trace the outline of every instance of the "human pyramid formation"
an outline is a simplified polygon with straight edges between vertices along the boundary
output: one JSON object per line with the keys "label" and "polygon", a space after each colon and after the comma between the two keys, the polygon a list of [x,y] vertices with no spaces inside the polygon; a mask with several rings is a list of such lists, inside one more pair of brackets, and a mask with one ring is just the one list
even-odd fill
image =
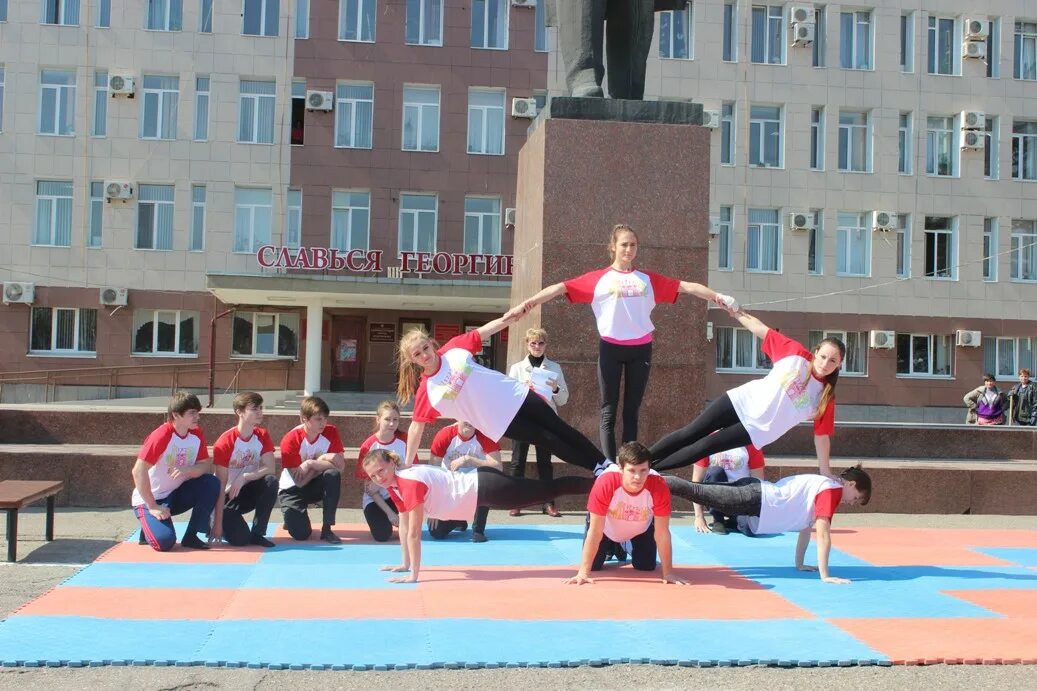
{"label": "human pyramid formation", "polygon": [[[414,401],[412,421],[406,433],[399,431],[400,413],[397,402],[387,401],[378,406],[374,433],[359,447],[356,475],[367,480],[362,508],[374,540],[387,541],[398,527],[403,563],[385,568],[393,582],[417,582],[420,573],[422,528],[427,518],[430,536],[440,539],[474,519],[473,542],[484,542],[488,511],[548,503],[561,495],[588,494],[588,521],[580,568],[568,583],[585,584],[610,556],[630,557],[635,570],[655,571],[661,561],[661,582],[683,584],[673,573],[669,525],[672,494],[694,502],[696,529],[708,533],[702,507],[712,508],[714,533],[736,528],[750,536],[799,530],[794,563],[799,570],[817,571],[824,582],[847,583],[829,573],[830,523],[840,505],[868,504],[872,480],[858,464],[833,477],[829,464],[835,410],[834,393],[846,347],[834,337],[823,340],[811,351],[747,314],[734,299],[702,285],[634,269],[638,239],[631,227],[616,225],[608,242],[612,265],[546,288],[484,326],[439,345],[420,329],[404,334],[399,344],[398,402]],[[166,552],[176,543],[171,515],[192,511],[181,545],[198,550],[221,538],[232,545],[274,546],[265,536],[274,502],[280,502],[287,531],[294,540],[308,540],[313,531],[306,508],[321,502],[323,515],[320,539],[333,544],[341,542],[332,529],[346,462],[342,443],[326,402],[315,396],[302,400],[300,425],[286,434],[280,442],[282,473],[276,473],[272,441],[263,426],[262,397],[253,392],[238,394],[232,403],[239,423],[216,440],[211,461],[198,422],[201,406],[196,396],[180,391],[169,404],[169,420],[146,438],[133,469],[133,507],[141,525],[141,543]],[[637,441],[637,414],[650,370],[653,326],[649,316],[657,303],[675,302],[680,293],[689,293],[723,308],[758,338],[774,366],[765,377],[738,386],[712,402],[694,421],[647,447]],[[599,380],[602,391],[602,451],[558,415],[552,398],[560,395],[559,375],[510,377],[475,362],[483,341],[513,323],[537,305],[564,294],[574,303],[591,303],[599,331]],[[774,483],[764,481],[762,448],[807,419],[813,421],[820,473],[789,476]],[[504,437],[592,472],[594,476],[528,479],[502,473],[499,440]],[[442,416],[458,421],[438,433],[430,446],[431,464],[416,463],[426,426]],[[613,427],[620,380],[625,371],[623,444],[617,451]],[[813,529],[817,533],[817,565],[807,565],[804,560]],[[658,472],[695,464],[692,481]],[[544,330],[532,328],[527,336],[543,346]],[[255,511],[250,528],[243,515]]]}

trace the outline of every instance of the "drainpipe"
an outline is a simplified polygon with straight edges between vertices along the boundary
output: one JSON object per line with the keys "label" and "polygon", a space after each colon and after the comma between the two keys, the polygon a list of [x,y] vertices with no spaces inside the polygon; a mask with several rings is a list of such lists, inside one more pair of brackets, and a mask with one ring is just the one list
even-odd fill
{"label": "drainpipe", "polygon": [[218,301],[214,293],[213,310],[214,315],[211,320],[210,327],[209,379],[208,392],[208,401],[207,408],[212,408],[214,404],[215,370],[216,346],[216,324],[217,320],[233,312],[234,308],[232,307],[221,312],[217,313]]}

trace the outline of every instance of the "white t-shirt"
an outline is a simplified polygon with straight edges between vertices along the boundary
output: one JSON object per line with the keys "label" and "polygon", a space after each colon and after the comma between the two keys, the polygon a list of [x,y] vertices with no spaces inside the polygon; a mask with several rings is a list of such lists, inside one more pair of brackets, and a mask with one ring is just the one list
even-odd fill
{"label": "white t-shirt", "polygon": [[[359,451],[356,469],[356,478],[367,481],[370,477],[363,470],[363,460],[372,451],[384,449],[394,453],[401,459],[405,459],[407,438],[406,433],[397,431],[389,444],[382,444],[374,433],[368,437],[361,446]],[[363,491],[362,502],[362,508],[365,508],[374,501],[368,493]],[[389,494],[386,489],[375,486],[384,500],[389,501]]]}
{"label": "white t-shirt", "polygon": [[411,510],[423,502],[425,507],[425,518],[471,521],[477,508],[478,492],[478,473],[461,473],[446,471],[442,467],[420,464],[398,470],[396,474],[396,484],[389,488],[389,493],[400,513]]}
{"label": "white t-shirt", "polygon": [[317,458],[327,453],[343,453],[344,449],[336,427],[328,423],[312,442],[308,439],[303,425],[297,426],[283,436],[280,444],[282,471],[279,482],[279,489],[284,490],[294,487],[295,483],[287,469],[298,467],[305,461]]}
{"label": "white t-shirt", "polygon": [[[466,439],[461,436],[456,424],[441,429],[434,438],[430,448],[430,456],[441,458],[441,467],[450,472],[450,464],[453,460],[465,456],[470,456],[480,459],[485,459],[491,453],[498,452],[500,448],[499,444],[476,430],[472,436]],[[472,466],[461,467],[457,472],[471,472],[478,469]]]}
{"label": "white t-shirt", "polygon": [[475,362],[473,355],[482,351],[482,342],[478,331],[474,330],[449,340],[439,351],[440,366],[436,373],[422,377],[415,395],[413,421],[425,423],[433,422],[441,416],[466,421],[494,441],[501,439],[530,391],[528,386],[497,371],[482,366]]}
{"label": "white t-shirt", "polygon": [[[813,355],[800,344],[770,328],[761,347],[773,364],[773,368],[764,378],[750,381],[727,392],[736,413],[746,429],[754,446],[760,449],[779,438],[799,423],[812,419],[816,413],[824,384],[812,375]],[[820,436],[831,435],[834,431],[835,403],[832,399],[821,417],[814,421],[814,434]]]}
{"label": "white t-shirt", "polygon": [[650,316],[656,304],[676,302],[681,281],[657,274],[635,270],[620,271],[608,266],[582,275],[564,282],[569,300],[573,303],[590,303],[596,319],[599,334],[603,340],[620,345],[634,345],[651,342],[654,329]]}
{"label": "white t-shirt", "polygon": [[590,513],[605,517],[604,535],[615,542],[624,542],[644,533],[652,523],[654,516],[669,516],[671,512],[671,493],[661,475],[655,471],[651,471],[642,490],[634,495],[629,493],[622,487],[622,472],[618,465],[611,465],[596,479],[589,495],[587,508]]}
{"label": "white t-shirt", "polygon": [[[174,478],[170,475],[174,469],[181,471],[191,468],[198,462],[207,460],[209,456],[204,437],[200,429],[190,429],[184,437],[179,437],[172,422],[166,422],[149,434],[138,453],[138,457],[150,465],[148,472],[151,490],[155,500],[164,499],[186,480],[182,477]],[[144,500],[135,487],[132,493],[131,502],[134,507],[144,504]]]}
{"label": "white t-shirt", "polygon": [[762,498],[760,516],[748,516],[749,528],[756,534],[772,534],[801,530],[812,525],[817,516],[832,519],[842,495],[842,485],[840,481],[821,475],[804,474],[785,477],[775,483],[761,482]]}

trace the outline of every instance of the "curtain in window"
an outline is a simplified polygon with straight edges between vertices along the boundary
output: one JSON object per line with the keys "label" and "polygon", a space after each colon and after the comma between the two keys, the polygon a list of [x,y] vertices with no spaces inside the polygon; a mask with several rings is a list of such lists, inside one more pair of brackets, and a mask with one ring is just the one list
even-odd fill
{"label": "curtain in window", "polygon": [[755,6],[752,8],[751,21],[751,62],[756,63],[766,63],[766,40],[767,18],[767,7]]}

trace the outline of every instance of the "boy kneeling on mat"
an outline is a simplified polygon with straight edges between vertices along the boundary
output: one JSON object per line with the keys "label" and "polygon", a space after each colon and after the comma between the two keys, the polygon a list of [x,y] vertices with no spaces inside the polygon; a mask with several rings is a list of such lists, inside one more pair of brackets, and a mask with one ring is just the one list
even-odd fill
{"label": "boy kneeling on mat", "polygon": [[672,549],[669,525],[671,510],[671,494],[662,476],[650,468],[651,454],[648,448],[637,442],[627,442],[618,451],[617,465],[611,465],[596,479],[588,498],[589,523],[583,547],[582,561],[578,573],[565,581],[570,584],[594,583],[588,572],[601,570],[607,557],[620,544],[629,540],[632,546],[631,555],[633,567],[641,571],[655,571],[657,550],[662,564],[662,582],[684,585],[684,581],[672,575]]}

